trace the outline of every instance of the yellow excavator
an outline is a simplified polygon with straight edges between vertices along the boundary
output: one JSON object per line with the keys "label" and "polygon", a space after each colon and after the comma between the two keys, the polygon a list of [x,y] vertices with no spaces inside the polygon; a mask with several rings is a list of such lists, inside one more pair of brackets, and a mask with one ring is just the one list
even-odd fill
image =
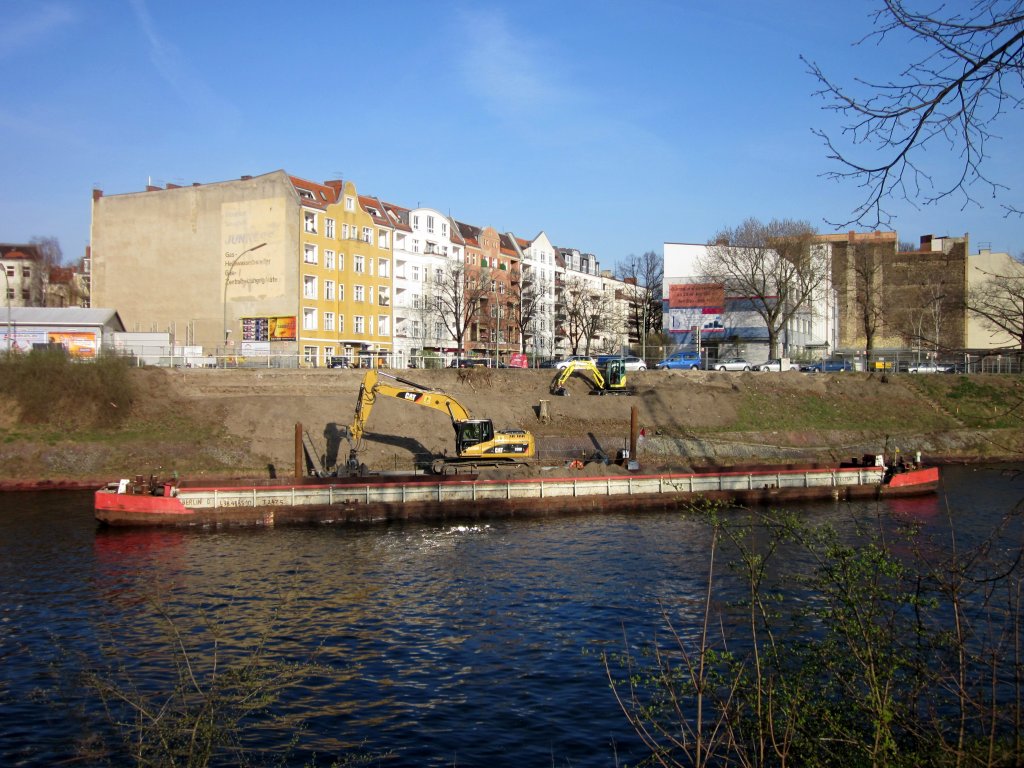
{"label": "yellow excavator", "polygon": [[473,419],[466,408],[453,397],[442,392],[372,368],[365,375],[360,386],[353,423],[342,431],[351,444],[348,466],[351,471],[359,468],[358,455],[361,448],[365,428],[377,398],[381,396],[394,398],[408,403],[438,410],[449,416],[455,432],[455,456],[434,460],[432,467],[434,473],[442,474],[457,470],[459,466],[493,466],[525,463],[537,454],[533,435],[529,431],[518,429],[495,431],[491,419]]}
{"label": "yellow excavator", "polygon": [[635,394],[635,389],[627,386],[627,380],[624,361],[620,359],[611,359],[605,364],[603,372],[593,361],[586,359],[580,359],[572,361],[557,373],[551,384],[550,390],[553,395],[568,396],[569,392],[565,385],[575,372],[581,375],[588,374],[593,387],[590,394],[620,394],[631,395]]}

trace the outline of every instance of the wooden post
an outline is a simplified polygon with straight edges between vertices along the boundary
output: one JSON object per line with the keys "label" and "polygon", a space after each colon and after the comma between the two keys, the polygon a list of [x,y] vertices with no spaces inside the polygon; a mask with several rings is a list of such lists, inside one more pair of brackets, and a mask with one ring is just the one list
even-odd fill
{"label": "wooden post", "polygon": [[294,468],[294,475],[296,479],[301,479],[304,475],[304,466],[305,464],[303,455],[302,434],[302,423],[296,423],[294,434],[294,457],[295,461]]}
{"label": "wooden post", "polygon": [[547,423],[550,419],[549,405],[551,401],[543,399],[539,401],[538,415],[541,422]]}
{"label": "wooden post", "polygon": [[639,432],[638,417],[638,407],[634,405],[631,408],[630,430],[629,447],[630,454],[629,455],[630,460],[638,460],[637,449]]}

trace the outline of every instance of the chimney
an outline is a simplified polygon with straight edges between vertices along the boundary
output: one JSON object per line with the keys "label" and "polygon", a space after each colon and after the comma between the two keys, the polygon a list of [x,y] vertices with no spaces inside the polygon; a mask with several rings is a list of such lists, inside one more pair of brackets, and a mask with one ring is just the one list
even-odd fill
{"label": "chimney", "polygon": [[92,197],[94,201],[98,200],[99,198],[103,197],[103,191],[100,189],[94,188],[92,192]]}

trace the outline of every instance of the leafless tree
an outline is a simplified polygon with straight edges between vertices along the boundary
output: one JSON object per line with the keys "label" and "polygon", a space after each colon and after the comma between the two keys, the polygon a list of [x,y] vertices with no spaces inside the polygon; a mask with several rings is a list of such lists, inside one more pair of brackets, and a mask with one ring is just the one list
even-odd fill
{"label": "leafless tree", "polygon": [[[1024,76],[1024,2],[1020,0],[977,0],[969,3],[931,4],[925,12],[910,7],[913,0],[883,0],[883,6],[874,13],[874,30],[859,42],[896,43],[895,59],[904,49],[921,53],[889,80],[873,82],[858,78],[848,87],[826,75],[818,64],[805,60],[817,81],[827,109],[839,113],[846,122],[839,134],[817,131],[827,148],[829,158],[842,166],[826,175],[836,179],[852,179],[867,191],[864,200],[842,226],[856,223],[874,228],[891,225],[887,201],[894,197],[926,204],[957,194],[965,204],[980,205],[976,187],[993,196],[1007,188],[984,172],[988,141],[996,137],[992,128],[999,117],[1023,105],[1021,87]],[[941,172],[951,154],[960,158],[954,173],[948,176]],[[1022,214],[1019,206],[1003,205],[1007,213]],[[865,148],[881,154],[860,153]]]}
{"label": "leafless tree", "polygon": [[434,299],[439,319],[456,343],[460,354],[465,352],[464,342],[467,330],[478,316],[483,299],[490,289],[489,268],[469,269],[459,259],[451,258],[434,281]]}
{"label": "leafless tree", "polygon": [[598,338],[600,334],[613,330],[616,326],[615,306],[612,297],[601,291],[595,290],[592,284],[583,278],[573,277],[566,280],[563,297],[566,319],[565,323],[566,333],[573,354],[589,354],[592,342]]}
{"label": "leafless tree", "polygon": [[1005,335],[1015,340],[1018,350],[1024,353],[1024,265],[1018,261],[1009,266],[1014,268],[998,272],[985,272],[984,282],[971,288],[967,297],[967,307],[970,312],[981,318],[983,325],[995,335]]}
{"label": "leafless tree", "polygon": [[512,293],[513,303],[511,319],[512,325],[518,332],[522,352],[527,353],[527,342],[533,332],[532,328],[534,320],[537,316],[540,303],[540,298],[534,269],[528,269],[521,263],[512,277]]}
{"label": "leafless tree", "polygon": [[851,252],[849,256],[853,261],[854,287],[858,318],[864,338],[866,355],[870,358],[875,347],[876,338],[883,326],[884,317],[883,274],[883,263],[881,255],[872,247],[857,250],[851,245]]}
{"label": "leafless tree", "polygon": [[617,265],[616,277],[625,283],[629,301],[629,328],[636,338],[642,339],[653,333],[660,333],[662,326],[662,290],[664,271],[664,259],[654,251],[647,251],[641,256],[631,255]]}
{"label": "leafless tree", "polygon": [[811,247],[816,234],[809,223],[790,220],[772,220],[766,224],[750,217],[735,229],[724,229],[715,236],[705,255],[696,260],[696,268],[704,282],[723,283],[727,296],[742,297],[749,301],[751,309],[761,318],[767,328],[770,357],[779,357],[779,338],[787,324],[820,290],[827,276],[828,265],[822,248]]}
{"label": "leafless tree", "polygon": [[41,306],[46,304],[46,287],[50,280],[51,270],[60,267],[63,262],[63,254],[57,238],[49,237],[34,236],[29,241],[41,258],[32,273],[30,289],[30,293],[33,302],[38,302]]}

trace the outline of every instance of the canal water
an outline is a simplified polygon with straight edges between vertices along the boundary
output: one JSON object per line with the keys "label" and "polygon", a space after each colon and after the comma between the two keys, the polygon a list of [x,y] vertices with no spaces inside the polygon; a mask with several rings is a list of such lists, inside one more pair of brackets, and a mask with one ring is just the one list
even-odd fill
{"label": "canal water", "polygon": [[[709,530],[692,516],[663,513],[614,514],[460,525],[399,525],[353,528],[331,526],[229,531],[105,530],[94,524],[89,494],[0,494],[0,765],[92,764],[118,742],[95,681],[118,683],[122,690],[157,703],[178,681],[176,648],[186,648],[199,686],[242,663],[260,646],[265,662],[289,663],[296,677],[283,687],[269,714],[244,721],[254,747],[282,749],[289,765],[328,765],[349,755],[378,755],[371,764],[389,766],[634,766],[645,754],[610,692],[600,653],[642,646],[663,629],[661,609],[668,610],[684,633],[698,621],[708,565]],[[947,467],[942,492],[934,497],[886,502],[801,505],[802,515],[851,530],[855,519],[878,519],[885,527],[916,520],[924,535],[947,541],[951,521],[962,547],[985,536],[1024,496],[1024,466]],[[96,674],[92,684],[83,684],[82,672]]]}

